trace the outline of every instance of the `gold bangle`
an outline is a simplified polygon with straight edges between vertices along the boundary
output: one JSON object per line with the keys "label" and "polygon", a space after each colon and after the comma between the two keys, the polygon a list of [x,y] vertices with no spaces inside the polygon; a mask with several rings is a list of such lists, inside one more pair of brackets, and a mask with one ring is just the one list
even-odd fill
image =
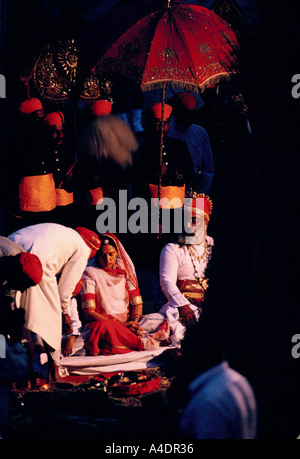
{"label": "gold bangle", "polygon": [[94,299],[88,299],[90,300],[86,300],[82,301],[82,310],[91,309],[96,309],[96,303]]}
{"label": "gold bangle", "polygon": [[130,304],[133,306],[140,304],[142,304],[143,303],[142,298],[141,296],[136,296],[132,298],[131,297]]}

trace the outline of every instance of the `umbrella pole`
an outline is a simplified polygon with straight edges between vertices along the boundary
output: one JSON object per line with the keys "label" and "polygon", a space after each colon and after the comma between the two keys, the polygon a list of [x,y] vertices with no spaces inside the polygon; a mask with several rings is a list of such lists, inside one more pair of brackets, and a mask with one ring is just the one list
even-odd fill
{"label": "umbrella pole", "polygon": [[162,104],[160,128],[160,164],[159,175],[158,194],[158,200],[160,200],[161,192],[162,169],[162,165],[163,141],[163,131],[164,133],[163,126],[164,115],[165,103],[165,87],[163,87],[162,92]]}
{"label": "umbrella pole", "polygon": [[[162,173],[162,169],[163,147],[163,136],[164,132],[163,125],[164,118],[165,100],[165,87],[163,87],[162,90],[162,108],[161,112],[160,129],[160,161],[159,172],[158,193],[158,206],[159,220],[160,222],[161,212],[160,204],[161,192]],[[161,233],[159,233],[159,237],[161,237]]]}

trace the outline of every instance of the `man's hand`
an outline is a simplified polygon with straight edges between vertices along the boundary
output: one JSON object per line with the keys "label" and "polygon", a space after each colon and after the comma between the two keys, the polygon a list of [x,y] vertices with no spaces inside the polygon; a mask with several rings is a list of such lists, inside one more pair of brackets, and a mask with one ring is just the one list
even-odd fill
{"label": "man's hand", "polygon": [[67,334],[69,335],[73,333],[72,321],[69,315],[70,314],[63,314],[63,326],[66,333]]}
{"label": "man's hand", "polygon": [[138,322],[133,321],[129,321],[123,324],[128,328],[134,333],[139,336],[140,336],[143,329],[140,327]]}
{"label": "man's hand", "polygon": [[181,307],[178,307],[180,318],[185,325],[188,325],[197,320],[193,311],[188,304],[185,305]]}
{"label": "man's hand", "polygon": [[63,355],[66,357],[70,356],[73,352],[73,345],[76,338],[76,336],[72,335],[68,338],[68,339],[64,347],[63,351]]}

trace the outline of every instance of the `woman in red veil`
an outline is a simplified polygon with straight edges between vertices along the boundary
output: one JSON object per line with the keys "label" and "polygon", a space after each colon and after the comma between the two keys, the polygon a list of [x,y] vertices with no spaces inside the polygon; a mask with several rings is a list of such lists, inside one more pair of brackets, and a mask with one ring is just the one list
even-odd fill
{"label": "woman in red veil", "polygon": [[147,333],[138,325],[143,312],[143,304],[133,263],[122,244],[114,234],[106,233],[100,237],[101,246],[92,264],[86,268],[83,276],[84,284],[81,293],[83,315],[87,322],[86,328],[92,332],[84,345],[89,355],[107,354],[106,355],[127,353],[136,350],[149,350],[158,349],[162,341],[168,338],[168,326],[166,322],[154,333]]}

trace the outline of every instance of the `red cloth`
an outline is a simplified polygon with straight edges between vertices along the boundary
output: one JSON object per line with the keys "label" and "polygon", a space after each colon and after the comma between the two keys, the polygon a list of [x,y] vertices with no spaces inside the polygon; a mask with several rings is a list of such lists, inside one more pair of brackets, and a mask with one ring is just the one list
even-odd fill
{"label": "red cloth", "polygon": [[53,112],[45,116],[44,121],[48,126],[63,125],[64,121],[64,115],[62,112],[58,111],[59,112]]}
{"label": "red cloth", "polygon": [[113,319],[101,320],[102,319],[89,323],[88,326],[92,331],[91,335],[85,344],[85,347],[89,355],[96,356],[100,354],[106,355],[123,354],[136,350],[143,350],[144,346],[141,338],[136,335],[120,322]]}
{"label": "red cloth", "polygon": [[91,113],[96,116],[103,116],[108,115],[110,114],[112,110],[112,103],[106,100],[97,100],[92,102],[87,105],[87,110]]}
{"label": "red cloth", "polygon": [[82,227],[77,227],[75,230],[78,232],[88,246],[92,249],[90,257],[91,258],[96,255],[97,251],[100,249],[101,243],[100,239],[96,233],[86,228]]}
{"label": "red cloth", "polygon": [[187,92],[183,92],[175,95],[172,99],[173,104],[180,109],[180,105],[188,110],[195,110],[197,106],[197,101],[194,95],[191,94]]}
{"label": "red cloth", "polygon": [[84,281],[82,277],[79,282],[77,284],[73,292],[72,296],[75,297],[80,293],[83,287],[84,283]]}
{"label": "red cloth", "polygon": [[19,110],[21,113],[27,115],[37,110],[43,110],[43,107],[41,101],[38,99],[33,97],[26,100],[20,105]]}
{"label": "red cloth", "polygon": [[27,252],[25,252],[18,255],[17,256],[19,264],[23,273],[33,285],[39,284],[42,278],[43,270],[41,262],[37,256]]}
{"label": "red cloth", "polygon": [[[161,119],[162,111],[162,103],[156,103],[149,108],[150,112],[154,117],[154,118]],[[167,104],[165,104],[164,107],[164,120],[166,120],[170,118],[172,111],[173,110],[171,106]]]}

